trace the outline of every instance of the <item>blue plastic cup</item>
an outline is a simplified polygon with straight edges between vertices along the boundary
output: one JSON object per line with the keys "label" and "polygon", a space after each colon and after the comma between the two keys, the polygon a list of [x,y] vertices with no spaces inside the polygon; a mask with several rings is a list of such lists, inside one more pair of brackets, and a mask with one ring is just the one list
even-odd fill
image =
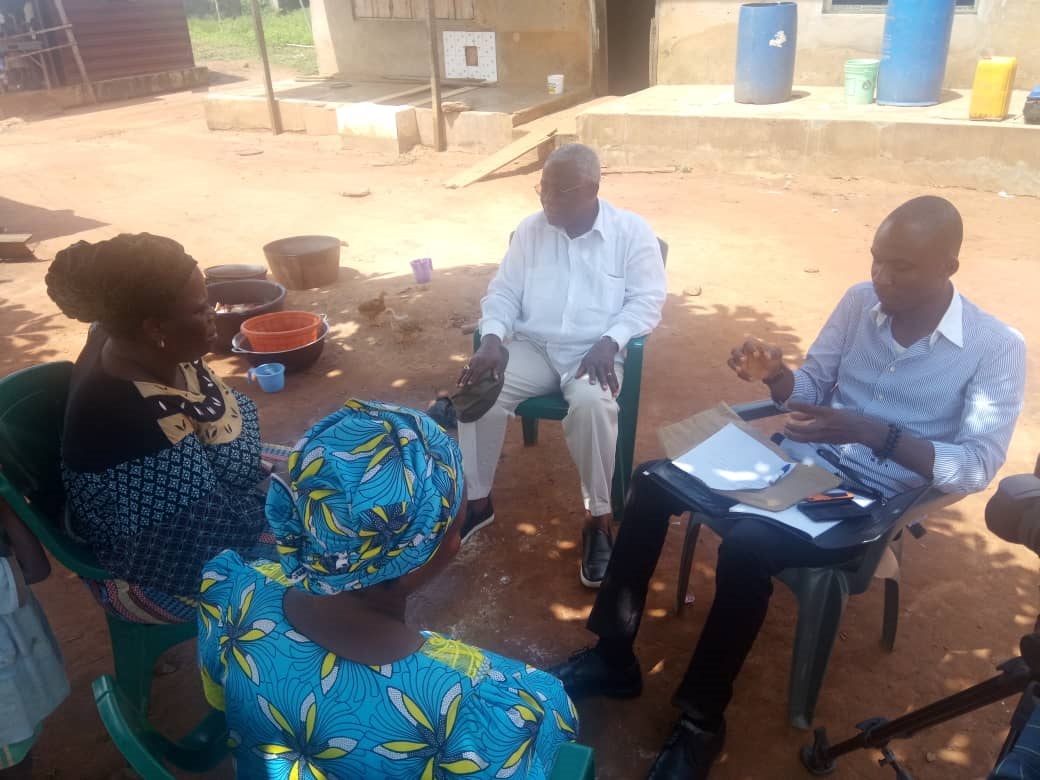
{"label": "blue plastic cup", "polygon": [[281,391],[284,387],[285,382],[284,378],[285,368],[283,364],[279,363],[267,363],[248,370],[247,375],[248,381],[258,383],[264,392],[272,393]]}

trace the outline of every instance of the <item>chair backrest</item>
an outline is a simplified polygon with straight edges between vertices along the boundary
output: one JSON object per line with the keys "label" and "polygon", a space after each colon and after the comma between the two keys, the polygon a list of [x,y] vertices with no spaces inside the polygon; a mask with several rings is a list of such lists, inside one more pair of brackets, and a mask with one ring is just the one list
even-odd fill
{"label": "chair backrest", "polygon": [[669,244],[662,239],[658,238],[663,263],[666,267],[667,263],[669,250]]}
{"label": "chair backrest", "polygon": [[58,362],[29,367],[0,379],[0,467],[9,481],[35,504],[45,507],[48,513],[60,508],[64,501],[60,463],[60,452],[65,410],[72,369],[72,363]]}
{"label": "chair backrest", "polygon": [[96,558],[88,547],[70,537],[63,528],[65,497],[61,474],[61,442],[64,426],[65,409],[73,365],[68,361],[43,364],[21,370],[0,379],[0,492],[13,510],[62,564],[79,575],[93,579],[106,579],[109,575],[97,565]]}

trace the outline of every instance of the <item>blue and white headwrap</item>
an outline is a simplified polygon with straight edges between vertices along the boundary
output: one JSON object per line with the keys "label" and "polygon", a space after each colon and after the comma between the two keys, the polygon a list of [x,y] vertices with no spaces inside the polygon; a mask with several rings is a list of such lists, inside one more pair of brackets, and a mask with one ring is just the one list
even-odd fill
{"label": "blue and white headwrap", "polygon": [[376,402],[351,400],[341,409],[320,421],[296,444],[289,458],[287,479],[273,478],[266,503],[267,518],[277,539],[282,569],[295,586],[318,595],[366,588],[398,578],[424,565],[433,557],[460,508],[463,495],[462,456],[456,443],[429,416],[414,410]]}

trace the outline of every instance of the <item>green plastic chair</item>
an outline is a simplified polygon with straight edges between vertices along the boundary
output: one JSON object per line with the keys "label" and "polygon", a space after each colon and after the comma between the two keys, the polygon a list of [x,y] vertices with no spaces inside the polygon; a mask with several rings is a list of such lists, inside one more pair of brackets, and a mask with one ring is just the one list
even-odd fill
{"label": "green plastic chair", "polygon": [[[899,601],[899,565],[901,561],[903,530],[921,520],[924,514],[954,502],[959,499],[929,487],[926,491],[918,489],[895,497],[889,501],[886,509],[900,513],[899,521],[893,524],[889,531],[864,547],[862,556],[849,562],[827,567],[786,569],[776,577],[795,593],[798,604],[798,615],[789,680],[788,713],[790,724],[805,731],[811,727],[820,691],[848,598],[868,591],[883,559],[888,557],[893,566],[883,577],[885,583],[884,610],[881,644],[887,652],[893,651],[898,621]],[[723,538],[730,521],[690,511],[680,562],[676,598],[676,614],[681,615],[684,609],[692,565],[701,525],[706,525]],[[745,421],[761,419],[783,413],[771,400],[732,406],[733,410]]]}
{"label": "green plastic chair", "polygon": [[[212,709],[196,728],[184,739],[174,742],[159,734],[141,714],[134,708],[109,676],[105,675],[93,680],[93,690],[96,706],[107,731],[115,744],[132,768],[146,780],[172,780],[173,776],[166,768],[168,764],[185,771],[196,773],[206,772],[219,764],[228,753],[227,740],[228,731],[224,714]],[[564,743],[559,749],[549,780],[595,780],[594,754],[591,748],[575,743]]]}
{"label": "green plastic chair", "polygon": [[184,739],[174,742],[155,731],[139,709],[133,706],[119,685],[107,674],[94,680],[92,685],[95,703],[104,726],[115,744],[130,766],[145,780],[173,780],[173,775],[165,768],[167,763],[181,770],[197,773],[204,773],[220,764],[228,754],[228,732],[223,712],[211,710],[198,726]]}
{"label": "green plastic chair", "polygon": [[[611,492],[611,502],[614,519],[619,522],[623,521],[626,495],[634,465],[634,457],[645,343],[647,336],[631,339],[626,347],[624,378],[617,402],[619,407],[618,436]],[[516,409],[516,415],[521,418],[524,446],[533,446],[537,444],[539,419],[561,421],[566,417],[569,407],[562,394],[558,392],[534,397],[521,402]],[[669,247],[665,240],[658,239],[663,262],[667,263]],[[479,330],[474,333],[474,351],[479,348],[481,336]]]}
{"label": "green plastic chair", "polygon": [[[24,369],[0,379],[0,496],[27,525],[56,560],[72,572],[87,580],[103,581],[114,578],[98,562],[88,546],[68,535],[64,529],[64,492],[61,478],[60,451],[66,401],[72,370],[70,362],[54,362]],[[160,655],[171,647],[196,636],[197,622],[164,625],[131,623],[106,613],[116,677],[126,695],[139,711],[146,712],[154,666]]]}

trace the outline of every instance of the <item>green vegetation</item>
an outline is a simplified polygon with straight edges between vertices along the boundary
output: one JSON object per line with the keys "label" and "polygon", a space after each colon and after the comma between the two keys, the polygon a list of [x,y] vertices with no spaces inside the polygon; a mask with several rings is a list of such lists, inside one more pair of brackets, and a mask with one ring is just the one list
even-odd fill
{"label": "green vegetation", "polygon": [[[219,23],[215,17],[191,17],[188,21],[195,57],[199,64],[214,60],[239,60],[259,63],[259,51],[256,43],[252,16],[248,9],[248,4],[243,4],[245,13],[235,17],[225,17]],[[303,10],[281,13],[265,10],[263,18],[267,47],[272,65],[290,68],[302,75],[317,74],[317,63],[308,12]],[[303,48],[287,44],[303,44],[312,48]]]}

